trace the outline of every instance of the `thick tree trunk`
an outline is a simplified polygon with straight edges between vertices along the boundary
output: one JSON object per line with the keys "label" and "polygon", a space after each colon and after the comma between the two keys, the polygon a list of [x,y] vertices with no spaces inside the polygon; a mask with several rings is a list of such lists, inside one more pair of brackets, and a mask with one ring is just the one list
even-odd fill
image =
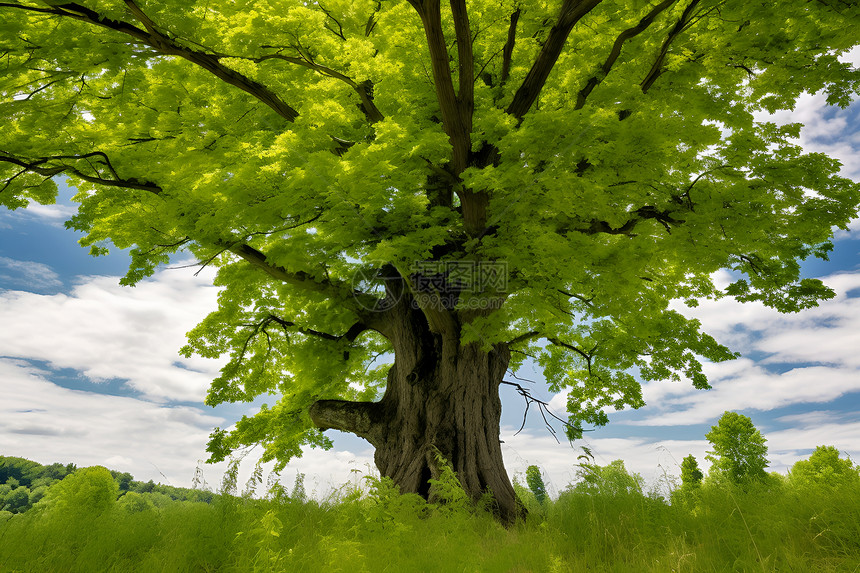
{"label": "thick tree trunk", "polygon": [[518,501],[503,464],[499,435],[501,410],[499,388],[509,363],[509,354],[505,346],[497,346],[485,353],[477,344],[460,345],[458,329],[431,330],[425,316],[418,310],[404,310],[402,305],[391,338],[395,348],[395,363],[390,369],[385,394],[379,402],[361,403],[323,399],[312,406],[311,416],[317,426],[352,432],[366,439],[376,448],[375,461],[382,476],[390,477],[403,493],[416,493],[432,501],[433,494],[427,479],[440,477],[440,467],[434,454],[438,451],[451,464],[465,491],[474,502],[489,490],[494,497],[496,513],[502,522],[511,523],[526,513]]}

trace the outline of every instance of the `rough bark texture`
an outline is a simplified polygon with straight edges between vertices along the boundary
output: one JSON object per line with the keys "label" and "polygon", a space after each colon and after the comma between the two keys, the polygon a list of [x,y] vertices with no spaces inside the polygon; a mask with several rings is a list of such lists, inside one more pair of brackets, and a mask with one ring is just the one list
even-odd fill
{"label": "rough bark texture", "polygon": [[389,372],[385,394],[379,402],[361,403],[333,400],[318,401],[311,409],[312,420],[321,428],[334,428],[354,433],[366,439],[376,448],[375,461],[382,476],[390,477],[403,493],[416,493],[432,501],[433,495],[428,480],[440,478],[440,467],[435,457],[437,450],[452,466],[466,493],[476,502],[487,490],[493,494],[497,515],[504,523],[511,523],[526,513],[517,499],[503,463],[499,437],[501,406],[499,388],[509,361],[509,351],[502,345],[485,352],[476,344],[460,345],[458,328],[434,333],[421,310],[414,309],[408,304],[401,304],[391,311],[391,336],[395,349],[395,361]]}

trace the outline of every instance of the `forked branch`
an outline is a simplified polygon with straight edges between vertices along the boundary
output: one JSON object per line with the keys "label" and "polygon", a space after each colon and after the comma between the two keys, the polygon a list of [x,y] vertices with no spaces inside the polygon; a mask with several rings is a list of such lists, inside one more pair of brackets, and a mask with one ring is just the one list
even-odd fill
{"label": "forked branch", "polygon": [[454,16],[458,47],[459,65],[459,94],[455,92],[449,60],[448,50],[442,27],[440,0],[408,0],[420,16],[424,28],[430,55],[433,81],[442,117],[443,127],[450,140],[453,150],[452,163],[455,176],[461,173],[467,168],[471,142],[472,114],[474,105],[473,98],[473,71],[471,35],[464,0],[451,0],[452,12]]}
{"label": "forked branch", "polygon": [[669,48],[673,41],[685,30],[692,20],[694,10],[701,0],[692,0],[683,13],[681,17],[670,31],[663,43],[657,58],[646,76],[640,84],[643,93],[646,93],[657,79],[663,72],[663,64],[668,53]]}
{"label": "forked branch", "polygon": [[61,4],[53,2],[51,7],[47,8],[0,2],[0,8],[11,8],[73,19],[104,28],[126,35],[141,43],[151,47],[161,54],[180,57],[206,70],[226,83],[242,90],[264,103],[279,115],[290,122],[295,121],[298,116],[298,112],[267,87],[222,64],[220,56],[187,47],[163,31],[140,8],[133,0],[124,0],[128,7],[145,29],[140,28],[131,23],[106,17],[92,9],[73,2]]}
{"label": "forked branch", "polygon": [[505,112],[521,120],[529,110],[545,84],[547,79],[563,49],[570,33],[575,25],[603,0],[564,0],[557,22],[552,28],[540,52],[522,84],[515,94],[513,99]]}
{"label": "forked branch", "polygon": [[556,439],[557,443],[560,443],[555,428],[554,429],[546,416],[549,416],[575,432],[581,432],[582,430],[574,426],[567,421],[559,417],[549,410],[549,403],[534,397],[526,388],[517,383],[504,380],[500,383],[515,387],[517,391],[524,399],[526,403],[523,419],[521,426],[514,435],[517,435],[524,429],[531,404],[536,404],[544,422],[545,426],[552,436]]}
{"label": "forked branch", "polygon": [[605,78],[609,73],[621,53],[624,42],[636,36],[648,28],[659,14],[667,9],[678,0],[665,0],[656,6],[645,16],[640,21],[636,26],[627,29],[620,33],[616,39],[608,56],[600,68],[600,73],[590,78],[584,87],[578,94],[575,109],[581,109],[585,104],[587,98],[590,94]]}

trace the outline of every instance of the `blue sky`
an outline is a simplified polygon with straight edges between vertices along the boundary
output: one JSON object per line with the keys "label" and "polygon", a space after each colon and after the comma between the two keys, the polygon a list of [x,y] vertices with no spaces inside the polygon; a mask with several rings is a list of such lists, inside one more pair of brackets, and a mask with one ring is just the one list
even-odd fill
{"label": "blue sky", "polygon": [[[138,478],[189,487],[198,461],[206,458],[205,445],[212,426],[227,427],[245,413],[254,413],[255,405],[241,404],[210,408],[201,403],[210,380],[218,374],[219,361],[182,358],[178,353],[186,333],[215,306],[216,292],[207,269],[195,277],[193,268],[167,268],[132,289],[117,285],[128,261],[122,252],[94,259],[75,243],[78,236],[61,225],[75,210],[65,189],[58,204],[0,214],[0,454],[21,456],[45,463],[57,461],[85,466],[98,464],[134,474]],[[513,388],[503,387],[503,450],[510,475],[521,474],[529,464],[539,464],[556,492],[573,480],[582,445],[588,447],[601,465],[618,458],[653,483],[665,474],[678,476],[680,459],[692,452],[706,469],[704,435],[725,409],[748,414],[768,440],[771,469],[783,472],[818,445],[833,445],[860,462],[860,220],[847,232],[839,232],[830,261],[807,261],[804,275],[822,278],[838,295],[818,308],[794,315],[782,315],[756,304],[742,305],[726,299],[682,311],[701,320],[706,331],[744,356],[736,361],[705,367],[714,388],[707,392],[694,390],[688,383],[649,383],[644,390],[648,405],[641,410],[611,414],[611,425],[593,432],[571,447],[563,437],[558,445],[533,407],[524,430],[514,436],[522,420],[524,403]],[[843,174],[860,181],[860,102],[845,110],[827,108],[821,96],[803,96],[795,112],[776,114],[775,121],[806,123],[800,141],[808,151],[825,151],[843,162]],[[307,486],[322,495],[372,467],[372,448],[360,439],[334,432],[336,448],[328,452],[312,450],[281,473],[289,483],[298,471],[307,474]],[[550,394],[539,372],[529,366],[516,374],[535,383],[522,383],[563,417],[565,396]],[[218,485],[224,465],[202,467],[209,484]],[[242,475],[248,476],[251,463],[245,463]]]}

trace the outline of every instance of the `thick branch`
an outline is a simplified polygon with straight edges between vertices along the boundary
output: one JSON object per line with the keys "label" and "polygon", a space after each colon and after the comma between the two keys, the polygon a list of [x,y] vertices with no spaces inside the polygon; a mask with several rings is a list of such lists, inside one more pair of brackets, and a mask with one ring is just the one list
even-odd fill
{"label": "thick branch", "polygon": [[155,25],[132,0],[124,0],[129,9],[144,26],[146,30],[124,21],[110,19],[89,8],[76,3],[58,4],[49,9],[37,8],[18,4],[0,3],[0,8],[16,8],[39,13],[71,18],[127,35],[163,54],[178,56],[201,67],[223,81],[246,92],[265,104],[285,119],[292,122],[298,117],[298,112],[283,101],[267,87],[221,64],[218,56],[191,49],[182,45],[157,29]]}
{"label": "thick branch", "polygon": [[316,281],[309,275],[302,271],[291,272],[280,266],[271,263],[263,253],[246,244],[229,245],[229,250],[254,266],[262,270],[272,277],[282,282],[314,291],[329,294],[336,294],[340,297],[346,289],[340,285],[336,285],[326,281]]}
{"label": "thick branch", "polygon": [[377,405],[371,402],[357,402],[341,400],[320,400],[311,405],[309,412],[312,421],[320,430],[334,429],[355,434],[365,439],[377,448],[381,446],[383,437],[380,432],[381,426],[374,421],[374,416]]}
{"label": "thick branch", "polygon": [[589,79],[585,86],[578,94],[575,109],[580,109],[585,105],[585,101],[595,87],[599,85],[608,74],[621,53],[624,42],[638,35],[650,26],[658,15],[677,1],[675,0],[665,0],[656,6],[645,16],[640,21],[636,26],[627,29],[620,33],[614,43],[609,55],[603,64],[600,69],[600,73]]}
{"label": "thick branch", "polygon": [[358,322],[354,324],[342,335],[334,335],[316,330],[299,326],[294,322],[285,320],[270,314],[267,320],[275,322],[285,329],[294,327],[299,332],[308,336],[313,336],[335,342],[342,340],[346,340],[352,342],[362,333],[370,328],[362,322]]}
{"label": "thick branch", "polygon": [[461,107],[460,114],[467,114],[470,119],[473,111],[474,95],[474,68],[472,38],[465,0],[450,0],[457,40],[458,56],[458,99]]}
{"label": "thick branch", "polygon": [[646,76],[640,84],[643,94],[647,92],[663,71],[662,67],[670,46],[673,41],[683,32],[692,19],[692,13],[701,0],[692,0],[683,13],[681,17],[670,31],[663,43],[657,58]]}
{"label": "thick branch", "polygon": [[550,31],[549,35],[532,67],[505,112],[519,119],[523,118],[530,108],[542,89],[553,67],[562,51],[570,33],[577,22],[599,4],[603,0],[564,0],[557,22]]}
{"label": "thick branch", "polygon": [[[434,85],[442,116],[443,127],[453,147],[452,163],[455,175],[459,175],[467,166],[471,142],[472,115],[473,105],[472,93],[471,38],[467,40],[469,70],[463,70],[463,62],[460,63],[461,71],[460,91],[462,96],[469,96],[469,100],[463,100],[455,93],[449,61],[447,47],[442,28],[440,4],[440,0],[409,0],[421,18],[429,48]],[[468,23],[465,11],[465,3],[460,0],[452,0],[452,8],[463,13],[455,14],[455,19],[459,20],[458,39],[465,32],[468,36]],[[464,74],[470,78],[469,87],[465,87],[462,82]],[[460,51],[466,49],[458,42]]]}
{"label": "thick branch", "polygon": [[503,48],[503,57],[502,68],[500,78],[500,85],[504,85],[507,80],[509,75],[516,35],[516,29],[521,10],[519,7],[511,14],[507,40]]}

